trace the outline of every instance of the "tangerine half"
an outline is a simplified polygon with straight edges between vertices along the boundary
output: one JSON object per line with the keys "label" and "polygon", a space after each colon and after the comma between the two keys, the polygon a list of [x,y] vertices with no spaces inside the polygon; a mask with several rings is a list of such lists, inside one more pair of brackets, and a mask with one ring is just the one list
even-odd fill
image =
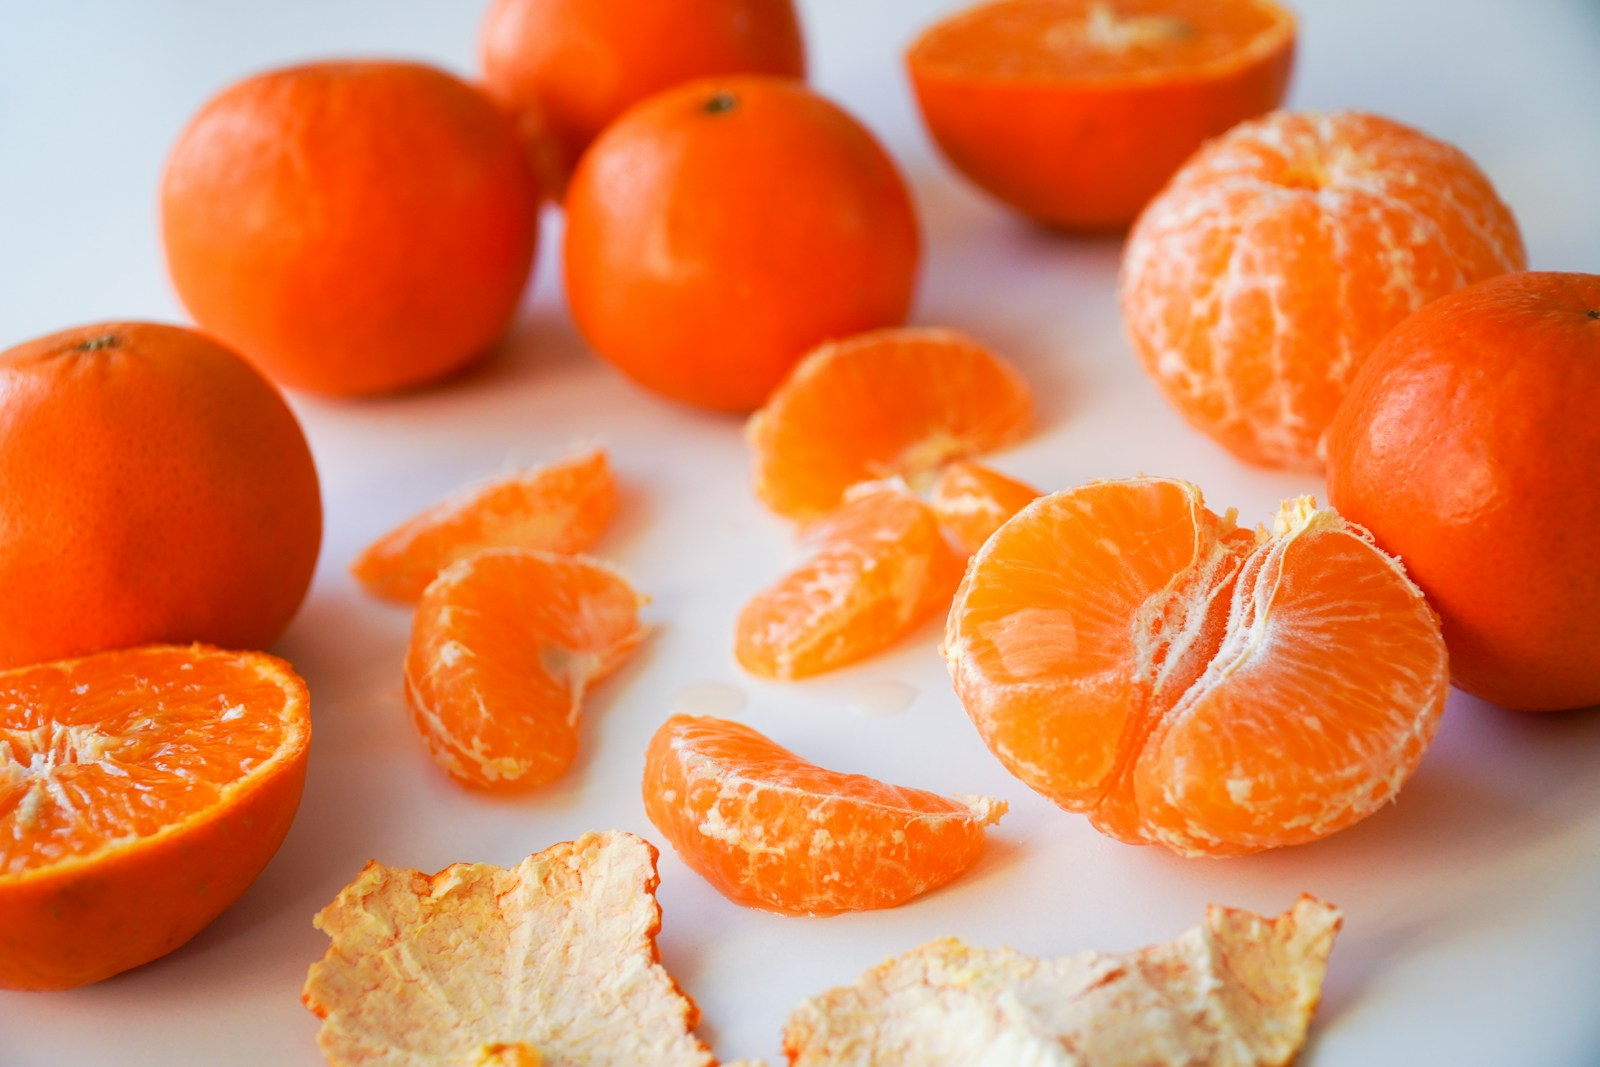
{"label": "tangerine half", "polygon": [[1183,855],[1228,856],[1316,840],[1363,819],[1389,801],[1417,766],[1438,725],[1448,687],[1446,654],[1437,618],[1398,562],[1373,545],[1366,532],[1304,497],[1284,504],[1271,529],[1244,530],[1206,508],[1197,487],[1172,479],[1142,478],[1092,483],[1043,497],[1002,526],[974,556],[949,615],[944,653],[958,696],[985,742],[1013,774],[1067,810],[1086,812],[1096,828],[1126,843],[1157,843]]}

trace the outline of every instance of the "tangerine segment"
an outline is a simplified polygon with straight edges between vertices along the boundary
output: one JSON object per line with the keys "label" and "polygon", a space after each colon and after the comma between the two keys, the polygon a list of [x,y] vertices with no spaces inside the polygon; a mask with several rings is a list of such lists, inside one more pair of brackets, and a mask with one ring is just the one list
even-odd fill
{"label": "tangerine segment", "polygon": [[373,595],[407,603],[415,602],[438,573],[451,563],[483,548],[513,546],[570,554],[583,552],[595,545],[616,509],[616,488],[606,452],[593,449],[546,466],[527,470],[453,495],[394,528],[367,547],[351,564],[351,574]]}
{"label": "tangerine segment", "polygon": [[872,331],[822,345],[807,354],[746,427],[752,453],[754,489],[758,497],[776,513],[798,519],[816,518],[837,507],[851,485],[896,475],[914,483],[927,479],[948,460],[995,450],[1021,439],[1031,428],[1032,397],[1026,382],[1006,361],[969,337],[944,329],[908,328]]}
{"label": "tangerine segment", "polygon": [[948,464],[940,471],[931,493],[929,503],[947,536],[970,556],[1006,521],[1041,494],[1033,487],[970,460],[957,460]]}
{"label": "tangerine segment", "polygon": [[371,863],[313,920],[332,940],[326,955],[309,969],[301,1000],[323,1021],[317,1041],[333,1067],[404,1064],[408,1067],[578,1067],[714,1067],[715,1060],[692,1032],[699,1011],[659,963],[656,849],[638,836],[612,830],[552,846],[508,870],[485,864],[457,863],[434,875]]}
{"label": "tangerine segment", "polygon": [[1292,70],[1296,28],[1293,13],[1271,0],[1000,0],[968,8],[927,29],[905,57],[922,116],[942,152],[967,178],[1017,210],[1050,225],[1096,229],[1125,227],[1201,142],[1279,104]]}
{"label": "tangerine segment", "polygon": [[226,652],[199,646],[146,646],[0,672],[0,989],[65,989],[94,982],[164,955],[188,940],[242,895],[276,851],[293,820],[302,790],[310,733],[306,685],[281,661],[263,654]]}
{"label": "tangerine segment", "polygon": [[688,865],[734,902],[785,913],[818,915],[894,907],[950,881],[970,867],[982,851],[985,826],[996,823],[1006,810],[1005,802],[988,797],[945,796],[814,766],[748,726],[716,718],[675,715],[661,726],[647,749],[643,788],[646,814]]}
{"label": "tangerine segment", "polygon": [[637,611],[644,601],[620,575],[599,561],[520,548],[485,549],[449,566],[429,585],[417,607],[405,668],[405,689],[412,720],[434,760],[461,784],[487,789],[529,788],[553,781],[569,766],[578,751],[578,718],[586,691],[618,669],[644,637]]}
{"label": "tangerine segment", "polygon": [[1175,480],[1145,478],[1090,484],[1043,498],[1002,527],[975,556],[948,619],[945,654],[959,697],[990,748],[1019,778],[1066,809],[1087,812],[1096,827],[1125,842],[1161,844],[1182,855],[1234,855],[1319,839],[1364,818],[1392,798],[1413,771],[1437,728],[1447,689],[1447,666],[1438,620],[1398,562],[1374,547],[1365,531],[1305,498],[1285,504],[1272,529],[1249,534],[1205,508],[1198,488]]}
{"label": "tangerine segment", "polygon": [[1194,155],[1143,213],[1127,243],[1122,274],[1122,307],[1128,331],[1146,370],[1185,418],[1243,459],[1260,464],[1319,470],[1326,431],[1356,372],[1385,332],[1425,303],[1474,281],[1525,266],[1525,253],[1515,220],[1478,167],[1457,148],[1390,120],[1369,114],[1277,112],[1231,130]]}
{"label": "tangerine segment", "polygon": [[803,539],[807,559],[750,600],[737,616],[735,655],[745,670],[762,677],[789,680],[811,676],[852,663],[892,645],[946,605],[960,579],[961,562],[945,539],[930,508],[896,481],[862,484],[836,512],[806,528]]}
{"label": "tangerine segment", "polygon": [[970,1064],[1205,1064],[1214,1067],[1280,1067],[1293,1061],[1305,1040],[1318,1003],[1333,941],[1343,921],[1338,909],[1307,895],[1275,919],[1212,904],[1203,923],[1171,941],[1126,953],[1087,952],[1044,960],[1009,949],[975,949],[954,938],[939,939],[876,967],[849,986],[836,988],[803,1003],[792,1013],[784,1035],[790,1067],[965,1067]]}

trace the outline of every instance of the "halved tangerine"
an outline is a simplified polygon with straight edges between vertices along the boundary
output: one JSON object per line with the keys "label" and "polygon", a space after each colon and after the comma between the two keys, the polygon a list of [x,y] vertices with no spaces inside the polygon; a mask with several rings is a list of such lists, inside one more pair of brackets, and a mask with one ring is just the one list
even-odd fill
{"label": "halved tangerine", "polygon": [[742,667],[758,676],[785,680],[806,677],[844,666],[890,646],[947,606],[960,579],[962,562],[945,539],[932,510],[897,480],[860,484],[836,512],[806,527],[802,539],[808,558],[756,595],[742,609],[736,622],[735,655]]}
{"label": "halved tangerine", "polygon": [[848,488],[860,482],[897,476],[915,485],[931,477],[948,460],[995,450],[1018,440],[1032,428],[1032,399],[1027,384],[1009,363],[970,337],[945,329],[903,328],[867,332],[817,347],[801,361],[747,425],[755,493],[773,512],[796,519],[818,518],[838,506]]}
{"label": "halved tangerine", "polygon": [[576,756],[579,740],[578,720],[585,694],[624,663],[645,635],[637,614],[643,599],[618,572],[596,560],[518,548],[484,550],[450,565],[427,587],[417,608],[405,668],[405,692],[412,720],[434,760],[461,784],[487,789],[519,789],[543,785],[560,776]]}
{"label": "halved tangerine", "polygon": [[146,646],[0,672],[0,988],[41,990],[70,988],[97,981],[165,955],[189,940],[243,894],[278,849],[294,818],[301,795],[311,732],[306,684],[282,661],[267,655],[194,646]]}
{"label": "halved tangerine", "polygon": [[616,510],[616,488],[606,452],[597,447],[542,467],[528,469],[454,494],[387,532],[366,548],[351,564],[350,573],[373,595],[403,602],[415,602],[429,583],[449,564],[485,548],[514,546],[569,554],[587,551],[596,543]]}
{"label": "halved tangerine", "polygon": [[1097,828],[1125,842],[1159,844],[1184,855],[1234,855],[1320,839],[1367,816],[1395,797],[1435,734],[1447,691],[1447,663],[1438,620],[1398,562],[1374,546],[1365,531],[1305,498],[1285,503],[1271,530],[1246,531],[1206,508],[1197,487],[1172,479],[1140,478],[1089,484],[1039,499],[1001,528],[974,557],[948,618],[945,654],[959,697],[989,747],[1016,776],[1067,810],[1086,812]]}
{"label": "halved tangerine", "polygon": [[823,915],[896,906],[948,882],[969,868],[982,852],[985,828],[1005,814],[1006,803],[989,797],[949,797],[815,766],[745,725],[717,718],[675,715],[661,726],[647,749],[642,795],[648,817],[688,864],[727,897],[739,903],[785,913]]}

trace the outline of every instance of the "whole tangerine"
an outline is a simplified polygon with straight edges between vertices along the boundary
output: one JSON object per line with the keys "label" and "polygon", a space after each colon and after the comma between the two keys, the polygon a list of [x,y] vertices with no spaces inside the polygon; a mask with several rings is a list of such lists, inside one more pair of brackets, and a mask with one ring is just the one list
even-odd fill
{"label": "whole tangerine", "polygon": [[645,388],[686,403],[716,410],[747,411],[759,407],[800,357],[824,340],[903,322],[914,295],[920,250],[918,224],[907,188],[892,160],[863,126],[838,106],[793,80],[758,75],[692,81],[643,101],[606,130],[582,158],[566,199],[565,278],[571,311],[583,335],[598,353]]}
{"label": "whole tangerine", "polygon": [[804,40],[792,0],[509,0],[493,0],[482,22],[479,47],[485,85],[491,95],[517,117],[547,191],[559,190],[589,142],[628,107],[657,92],[698,77],[752,73],[804,78],[806,71]]}
{"label": "whole tangerine", "polygon": [[1529,272],[1498,276],[1441,298],[1406,319],[1385,338],[1361,372],[1329,432],[1329,496],[1339,511],[1368,528],[1381,546],[1398,555],[1442,618],[1453,684],[1492,703],[1521,710],[1559,710],[1600,704],[1600,447],[1600,427],[1586,398],[1600,397],[1600,274]]}
{"label": "whole tangerine", "polygon": [[509,325],[529,277],[536,243],[539,190],[512,123],[488,97],[448,73],[414,62],[346,61],[290,67],[250,77],[225,89],[198,112],[172,148],[161,183],[162,226],[168,265],[178,294],[198,324],[254,361],[282,385],[332,395],[368,395],[412,387],[455,372],[481,356]]}
{"label": "whole tangerine", "polygon": [[233,649],[264,649],[284,631],[309,588],[320,547],[322,516],[317,472],[300,424],[277,390],[243,358],[201,333],[169,325],[112,322],[61,331],[0,353],[0,567],[0,666],[14,666],[149,642],[202,642]]}

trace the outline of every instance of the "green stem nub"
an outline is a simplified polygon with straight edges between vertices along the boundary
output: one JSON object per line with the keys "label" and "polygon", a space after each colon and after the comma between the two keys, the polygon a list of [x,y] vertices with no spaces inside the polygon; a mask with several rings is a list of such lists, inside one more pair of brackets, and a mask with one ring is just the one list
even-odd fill
{"label": "green stem nub", "polygon": [[710,115],[718,115],[727,113],[733,110],[738,104],[737,97],[732,93],[725,90],[719,90],[710,97],[703,105],[704,112]]}
{"label": "green stem nub", "polygon": [[93,337],[81,342],[74,346],[75,350],[83,352],[94,352],[102,349],[119,347],[120,337],[115,334],[106,334]]}

